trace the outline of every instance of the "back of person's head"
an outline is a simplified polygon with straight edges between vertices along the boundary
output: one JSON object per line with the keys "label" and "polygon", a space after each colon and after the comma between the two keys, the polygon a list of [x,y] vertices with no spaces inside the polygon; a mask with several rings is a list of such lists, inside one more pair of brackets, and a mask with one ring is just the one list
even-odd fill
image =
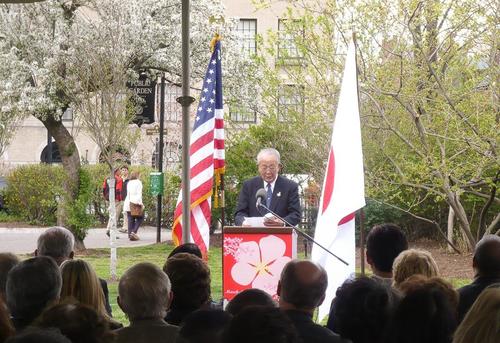
{"label": "back of person's head", "polygon": [[15,330],[11,322],[9,313],[5,303],[4,303],[2,299],[0,299],[0,343],[2,343],[9,337],[15,334]]}
{"label": "back of person's head", "polygon": [[229,323],[232,316],[228,313],[221,310],[198,310],[191,313],[184,319],[179,331],[178,342],[189,343],[217,343],[222,341],[222,332]]}
{"label": "back of person's head", "polygon": [[132,171],[130,175],[130,179],[133,180],[139,179],[140,173],[139,171]]}
{"label": "back of person's head", "polygon": [[496,277],[500,276],[500,237],[496,235],[485,235],[476,245],[474,254],[473,259],[473,265],[477,271],[478,276],[483,276]]}
{"label": "back of person's head", "polygon": [[174,309],[195,310],[200,308],[204,305],[209,302],[211,293],[210,286],[210,270],[203,260],[189,253],[179,253],[167,260],[163,268],[164,272],[168,275],[172,285],[172,291],[174,295],[171,308]]}
{"label": "back of person's head", "polygon": [[11,270],[8,275],[6,290],[7,305],[13,318],[21,319],[25,322],[30,322],[40,314],[46,306],[59,299],[62,281],[60,271],[56,263],[51,257],[39,256],[22,261]]}
{"label": "back of person's head", "polygon": [[59,265],[65,260],[73,257],[74,241],[74,237],[70,230],[63,227],[51,227],[43,232],[39,237],[37,241],[37,247],[36,254],[39,256],[49,256],[55,259]]}
{"label": "back of person's head", "polygon": [[35,325],[44,328],[56,328],[60,330],[62,334],[70,339],[72,343],[102,343],[113,342],[115,336],[110,329],[108,322],[104,317],[100,315],[93,309],[84,304],[66,302],[68,303],[60,303],[50,307],[36,320]]}
{"label": "back of person's head", "polygon": [[499,286],[486,288],[479,296],[476,300],[455,332],[454,336],[453,343],[498,343],[500,336],[500,284]]}
{"label": "back of person's head", "polygon": [[397,298],[391,293],[391,289],[371,278],[365,277],[361,277],[356,279],[346,281],[342,286],[337,289],[336,295],[331,310],[327,327],[338,334],[343,338],[350,339],[353,343],[384,342],[388,328],[388,324],[391,319],[397,304]]}
{"label": "back of person's head", "polygon": [[105,300],[103,291],[98,278],[92,266],[84,260],[77,259],[75,260],[68,260],[62,263],[61,266],[62,285],[60,297],[62,301],[69,298],[75,299],[81,303],[89,306],[95,310],[100,314],[107,317],[107,312],[105,306]]}
{"label": "back of person's head", "polygon": [[410,276],[419,274],[428,277],[434,277],[438,276],[439,270],[435,260],[429,252],[422,250],[410,249],[400,253],[393,263],[393,286],[396,288]]}
{"label": "back of person's head", "polygon": [[432,277],[430,278],[420,274],[416,274],[408,278],[407,280],[400,284],[399,291],[404,295],[412,292],[422,288],[435,289],[439,290],[447,297],[448,301],[452,308],[455,313],[458,307],[459,295],[457,291],[454,288],[452,284],[440,277]]}
{"label": "back of person's head", "polygon": [[328,284],[328,278],[325,270],[318,264],[311,261],[303,260],[292,260],[286,264],[282,271],[278,287],[278,294],[280,297],[280,308],[284,302],[292,305],[297,309],[310,310],[316,308],[323,302]]}
{"label": "back of person's head", "polygon": [[439,278],[432,278],[428,279],[420,275],[414,275],[401,284],[401,289],[405,293],[395,312],[391,333],[394,342],[403,343],[450,343],[457,323],[456,303],[458,302],[458,294],[449,283]]}
{"label": "back of person's head", "polygon": [[171,302],[171,284],[168,276],[159,268],[155,265],[150,263],[140,263],[133,266],[126,271],[120,279],[118,287],[119,296],[118,301],[121,308],[131,321],[142,319],[160,319],[164,318]]}
{"label": "back of person's head", "polygon": [[290,343],[301,342],[294,325],[286,315],[277,308],[258,306],[253,306],[245,309],[234,317],[225,331],[223,341],[225,343],[253,343],[257,342],[262,343]]}
{"label": "back of person's head", "polygon": [[246,289],[235,296],[228,304],[226,308],[226,311],[233,315],[236,315],[244,309],[250,306],[260,306],[277,307],[276,303],[268,293],[259,289]]}
{"label": "back of person's head", "polygon": [[200,249],[197,244],[191,243],[184,243],[174,248],[170,253],[167,258],[170,258],[180,253],[189,253],[196,256],[201,259],[202,257],[202,253]]}
{"label": "back of person's head", "polygon": [[381,224],[373,227],[367,236],[366,243],[366,254],[369,264],[378,271],[389,273],[391,272],[394,260],[400,253],[408,248],[408,243],[405,235],[398,225],[392,224]]}
{"label": "back of person's head", "polygon": [[44,329],[31,327],[28,329],[24,330],[16,335],[6,340],[5,343],[72,343],[71,340],[62,334],[61,334],[59,330],[51,328],[52,329]]}
{"label": "back of person's head", "polygon": [[8,272],[16,265],[20,262],[17,256],[11,253],[0,253],[0,299],[4,299],[5,301],[5,290]]}

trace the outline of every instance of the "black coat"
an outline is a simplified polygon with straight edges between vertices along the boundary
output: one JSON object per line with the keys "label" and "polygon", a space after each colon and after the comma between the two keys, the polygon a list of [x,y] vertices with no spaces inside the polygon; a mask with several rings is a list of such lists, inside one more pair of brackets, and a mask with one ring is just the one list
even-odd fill
{"label": "black coat", "polygon": [[[271,203],[270,209],[293,225],[297,225],[301,219],[301,210],[298,191],[298,184],[281,176],[278,176],[275,183]],[[268,212],[261,208],[260,211],[256,208],[256,200],[255,195],[258,190],[263,188],[264,182],[262,178],[258,176],[244,182],[239,195],[238,203],[235,214],[235,225],[240,226],[243,222],[245,217],[261,217]]]}
{"label": "black coat", "polygon": [[470,284],[463,287],[458,290],[459,294],[458,312],[459,322],[461,322],[477,298],[481,293],[484,289],[491,285],[496,283],[500,283],[500,277],[487,277],[483,276],[477,278]]}

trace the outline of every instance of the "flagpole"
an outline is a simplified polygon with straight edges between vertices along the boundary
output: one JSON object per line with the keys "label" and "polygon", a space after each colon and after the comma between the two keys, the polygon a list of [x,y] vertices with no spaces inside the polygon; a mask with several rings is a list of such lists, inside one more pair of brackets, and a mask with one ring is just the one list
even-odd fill
{"label": "flagpole", "polygon": [[[361,275],[365,275],[365,228],[364,222],[365,220],[364,211],[362,207],[358,212],[359,213],[360,227],[360,263]],[[357,45],[356,32],[353,30],[352,39],[353,37],[354,49],[356,77],[357,103],[358,101],[358,111],[361,112],[358,76],[358,70],[357,49]],[[361,113],[360,114],[361,119]]]}
{"label": "flagpole", "polygon": [[365,219],[364,215],[364,211],[362,208],[357,212],[359,213],[360,229],[360,265],[361,273],[364,277],[365,273],[365,250],[364,245],[365,247],[365,222],[364,224]]}
{"label": "flagpole", "polygon": [[225,188],[224,177],[224,173],[219,177],[221,177],[220,190],[220,197],[221,217],[221,221],[222,229],[224,228],[225,222]]}
{"label": "flagpole", "polygon": [[190,96],[190,44],[189,40],[190,26],[190,0],[182,0],[182,97],[175,99],[182,105],[182,194],[182,243],[190,243],[190,206],[191,202],[190,195],[190,110],[190,105],[195,99]]}

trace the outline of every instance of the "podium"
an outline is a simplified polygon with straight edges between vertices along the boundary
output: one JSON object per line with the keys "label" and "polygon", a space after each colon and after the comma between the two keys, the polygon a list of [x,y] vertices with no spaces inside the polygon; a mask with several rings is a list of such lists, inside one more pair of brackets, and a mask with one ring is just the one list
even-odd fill
{"label": "podium", "polygon": [[277,299],[276,291],[281,272],[285,264],[297,257],[296,244],[297,236],[291,227],[224,227],[222,235],[223,273],[223,296],[225,304],[245,289],[255,288],[260,289],[271,295],[273,299]]}

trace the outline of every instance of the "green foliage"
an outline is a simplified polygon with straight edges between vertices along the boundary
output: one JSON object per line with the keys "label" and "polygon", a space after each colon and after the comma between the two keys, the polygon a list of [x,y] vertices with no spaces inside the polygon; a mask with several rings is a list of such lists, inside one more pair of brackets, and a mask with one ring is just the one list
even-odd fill
{"label": "green foliage", "polygon": [[[7,188],[5,192],[6,205],[14,218],[24,221],[42,225],[53,225],[56,221],[57,204],[56,197],[63,194],[63,183],[66,179],[62,166],[36,165],[27,165],[15,169],[7,178]],[[102,188],[104,180],[109,177],[109,167],[103,163],[95,165],[85,165],[79,172],[79,187],[76,199],[66,205],[67,219],[67,225],[79,240],[84,238],[88,228],[98,223],[105,224],[108,219],[108,205],[103,196]],[[172,173],[165,173],[164,179],[165,191],[162,198],[162,222],[164,226],[171,226],[174,211],[180,186],[180,178]],[[157,198],[151,195],[149,190],[150,184],[149,173],[155,171],[153,168],[145,166],[132,166],[129,171],[138,170],[141,174],[140,178],[143,184],[143,201],[146,213],[145,221],[149,224],[156,224],[156,210]]]}
{"label": "green foliage", "polygon": [[21,166],[12,171],[7,177],[6,204],[12,214],[34,224],[53,225],[56,221],[57,202],[56,197],[63,197],[63,189],[62,185],[67,180],[62,166],[40,164],[38,165],[29,165]]}
{"label": "green foliage", "polygon": [[[457,214],[458,224],[466,234],[469,246],[484,232],[478,229],[479,217],[489,196],[498,185],[498,150],[500,123],[497,86],[498,72],[498,51],[495,36],[495,6],[482,2],[463,0],[444,6],[438,1],[405,1],[390,3],[380,0],[307,2],[298,10],[291,8],[286,13],[287,24],[283,29],[290,41],[286,44],[302,56],[301,64],[284,64],[276,54],[280,47],[280,33],[270,32],[263,41],[261,51],[266,55],[259,60],[262,70],[259,74],[262,99],[266,110],[259,125],[252,127],[240,138],[255,146],[272,145],[280,150],[287,172],[310,174],[316,180],[323,180],[324,164],[331,130],[330,119],[336,106],[339,82],[342,74],[347,43],[351,40],[351,31],[356,31],[362,130],[366,177],[367,195],[442,224],[446,222],[448,209],[451,205]],[[303,107],[288,108],[283,115],[279,110],[286,102],[281,101],[280,93],[287,83],[302,87]],[[500,199],[497,194],[492,205],[484,216],[487,226],[498,215]]]}
{"label": "green foliage", "polygon": [[12,214],[5,211],[0,211],[0,223],[4,223],[17,222],[21,221],[21,218],[17,215]]}
{"label": "green foliage", "polygon": [[75,200],[67,205],[67,211],[68,217],[66,222],[69,228],[74,234],[76,239],[83,241],[87,233],[87,231],[95,222],[95,218],[89,213],[89,208],[92,192],[90,176],[86,170],[81,168],[79,171],[79,188]]}

